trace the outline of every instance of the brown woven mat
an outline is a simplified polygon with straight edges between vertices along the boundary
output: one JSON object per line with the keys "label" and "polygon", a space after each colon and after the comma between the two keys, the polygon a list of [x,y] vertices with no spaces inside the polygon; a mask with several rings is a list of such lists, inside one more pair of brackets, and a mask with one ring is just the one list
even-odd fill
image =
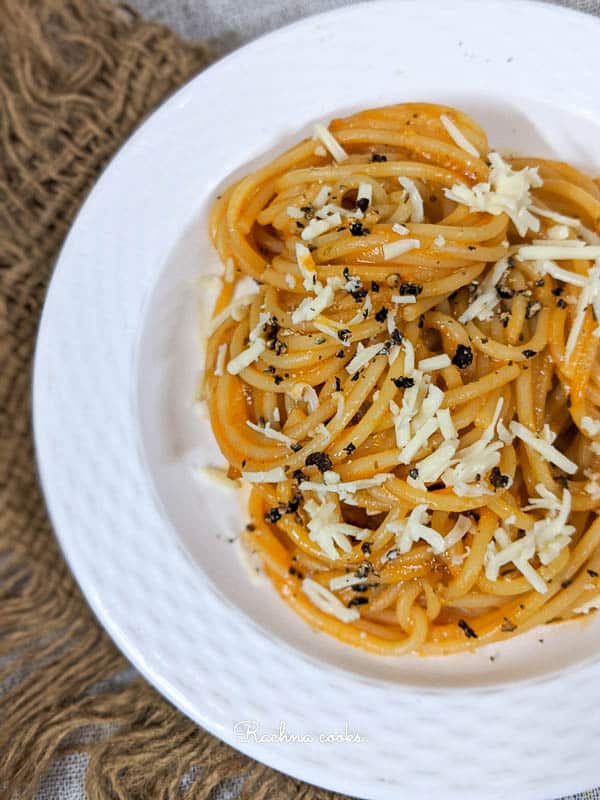
{"label": "brown woven mat", "polygon": [[244,779],[239,798],[299,798],[334,797],[279,774],[243,756],[200,729],[165,702],[146,682],[126,674],[128,665],[95,621],[66,567],[53,536],[37,482],[30,428],[30,390],[31,362],[39,315],[56,255],[76,211],[104,164],[132,130],[164,97],[209,61],[207,48],[183,43],[170,32],[104,0],[0,0],[0,553],[0,797],[32,797],[53,761],[67,753],[84,752],[89,756],[85,789],[89,798],[173,798],[182,796],[215,800],[231,778]]}

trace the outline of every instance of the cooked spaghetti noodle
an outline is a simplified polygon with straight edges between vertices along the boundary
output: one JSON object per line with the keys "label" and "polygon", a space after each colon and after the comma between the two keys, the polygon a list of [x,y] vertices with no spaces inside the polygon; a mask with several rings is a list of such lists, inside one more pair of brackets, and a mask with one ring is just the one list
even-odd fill
{"label": "cooked spaghetti noodle", "polygon": [[[213,431],[229,466],[229,476],[250,482],[249,524],[242,537],[284,600],[307,622],[344,642],[378,654],[451,654],[512,636],[544,623],[573,617],[600,606],[600,413],[600,365],[597,356],[600,310],[600,190],[594,181],[563,162],[532,158],[505,159],[488,149],[486,134],[474,120],[452,108],[426,104],[404,104],[365,111],[334,122],[227,189],[213,205],[209,231],[226,269],[207,348],[205,386]],[[244,276],[256,281],[254,293],[238,298],[236,286]]]}

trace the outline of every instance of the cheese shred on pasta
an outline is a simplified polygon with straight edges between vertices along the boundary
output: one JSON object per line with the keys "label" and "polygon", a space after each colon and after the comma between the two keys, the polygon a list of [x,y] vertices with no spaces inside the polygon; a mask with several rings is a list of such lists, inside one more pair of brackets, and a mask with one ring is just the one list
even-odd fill
{"label": "cheese shred on pasta", "polygon": [[[600,308],[600,191],[595,181],[562,162],[531,158],[506,158],[489,148],[485,131],[473,120],[454,108],[413,103],[368,110],[315,127],[315,134],[227,189],[213,204],[209,229],[227,276],[215,308],[204,371],[211,425],[232,477],[250,483],[249,524],[242,537],[284,600],[308,623],[344,642],[377,654],[447,654],[512,637],[533,627],[595,610],[600,592],[600,362],[598,356]],[[243,279],[256,281],[256,292],[236,303]]]}

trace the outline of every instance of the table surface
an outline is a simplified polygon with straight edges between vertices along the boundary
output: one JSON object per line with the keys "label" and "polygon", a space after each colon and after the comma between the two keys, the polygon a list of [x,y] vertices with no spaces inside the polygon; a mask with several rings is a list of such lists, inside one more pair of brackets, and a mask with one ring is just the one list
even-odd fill
{"label": "table surface", "polygon": [[[194,40],[210,40],[216,55],[222,55],[269,31],[307,15],[351,4],[359,0],[257,0],[241,3],[237,0],[129,0],[129,4],[145,16],[165,24],[185,39]],[[83,784],[86,760],[75,754],[56,762],[38,791],[36,800],[79,800],[84,797]],[[546,0],[568,6],[600,16],[600,0]],[[600,800],[600,789],[595,789],[563,800]],[[234,800],[240,787],[233,784],[212,800]]]}

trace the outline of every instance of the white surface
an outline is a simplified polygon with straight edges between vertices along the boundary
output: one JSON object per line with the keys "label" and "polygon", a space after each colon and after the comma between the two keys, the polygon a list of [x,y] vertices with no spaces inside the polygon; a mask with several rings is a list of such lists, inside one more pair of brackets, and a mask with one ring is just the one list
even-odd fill
{"label": "white surface", "polygon": [[[321,785],[370,798],[506,798],[547,798],[598,784],[600,768],[592,742],[600,732],[600,667],[579,664],[599,652],[599,625],[560,627],[494,648],[495,662],[483,655],[430,660],[371,658],[312,633],[265,588],[254,587],[241,569],[227,539],[244,520],[230,496],[194,482],[190,464],[207,455],[207,431],[193,415],[190,400],[197,371],[194,310],[197,270],[217,267],[205,233],[207,209],[218,187],[261,155],[305,135],[315,119],[392,101],[426,99],[457,104],[478,118],[497,147],[529,153],[558,155],[600,171],[600,102],[596,90],[599,24],[591,19],[541,4],[463,2],[376,2],[309,19],[249,45],[200,75],[158,111],[120,152],[88,199],[62,252],[44,310],[36,360],[34,414],[40,470],[53,522],[71,565],[93,608],[123,651],[158,688],[192,718],[239,749],[283,771]],[[289,733],[314,737],[308,743],[242,741],[234,726],[244,720],[255,720],[264,734],[276,734],[282,721]],[[345,724],[362,742],[322,744],[318,736],[343,732]],[[575,661],[576,667],[536,683],[509,683],[517,678],[539,677]]]}

